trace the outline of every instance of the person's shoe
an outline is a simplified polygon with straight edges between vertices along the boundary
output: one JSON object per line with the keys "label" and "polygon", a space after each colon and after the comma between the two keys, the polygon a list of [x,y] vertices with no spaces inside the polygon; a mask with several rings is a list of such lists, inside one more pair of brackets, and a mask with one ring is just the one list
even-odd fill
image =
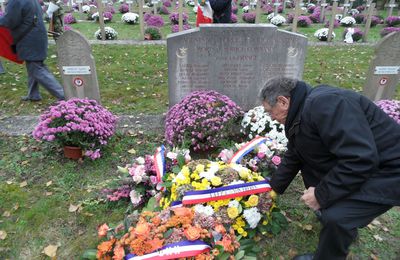
{"label": "person's shoe", "polygon": [[43,100],[40,98],[31,98],[27,96],[22,96],[21,99],[23,101],[28,101],[37,102]]}
{"label": "person's shoe", "polygon": [[314,254],[310,253],[306,253],[308,254],[299,255],[295,256],[292,260],[312,260],[314,256]]}

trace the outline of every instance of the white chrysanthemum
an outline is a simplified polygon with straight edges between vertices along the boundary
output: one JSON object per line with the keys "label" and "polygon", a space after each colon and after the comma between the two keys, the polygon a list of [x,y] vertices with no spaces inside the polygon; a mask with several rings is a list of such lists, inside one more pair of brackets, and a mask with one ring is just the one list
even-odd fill
{"label": "white chrysanthemum", "polygon": [[197,4],[196,6],[193,7],[193,12],[197,14],[198,8]]}
{"label": "white chrysanthemum", "polygon": [[237,208],[239,207],[239,202],[236,200],[231,200],[228,205],[228,207]]}
{"label": "white chrysanthemum", "polygon": [[143,165],[145,163],[145,159],[142,157],[138,157],[136,160],[137,163],[141,165]]}
{"label": "white chrysanthemum", "polygon": [[312,3],[308,3],[307,5],[307,9],[309,7],[317,6],[316,5]]}
{"label": "white chrysanthemum", "polygon": [[204,207],[204,211],[203,211],[205,215],[210,216],[212,216],[214,214],[214,210],[213,210],[212,206],[209,205]]}
{"label": "white chrysanthemum", "polygon": [[349,12],[349,14],[353,15],[361,13],[356,9],[351,9]]}
{"label": "white chrysanthemum", "polygon": [[352,17],[351,16],[347,16],[340,20],[340,23],[344,25],[352,25],[356,24],[356,20]]}
{"label": "white chrysanthemum", "polygon": [[84,13],[88,13],[90,10],[90,6],[88,5],[83,5],[82,8],[82,12]]}
{"label": "white chrysanthemum", "polygon": [[[117,31],[110,27],[106,27],[104,28],[105,32],[105,39],[108,40],[113,40],[117,39],[118,34]],[[100,40],[102,39],[101,30],[102,29],[97,30],[94,34],[96,38]]]}
{"label": "white chrysanthemum", "polygon": [[199,173],[199,177],[202,178],[206,178],[207,180],[211,180],[211,178],[215,177],[215,173],[217,173],[219,169],[219,164],[216,162],[211,162],[209,167],[206,171]]}
{"label": "white chrysanthemum", "polygon": [[[322,41],[327,41],[329,29],[327,28],[320,28],[322,29],[318,29],[314,34],[315,37]],[[335,38],[335,34],[332,30],[332,39]]]}
{"label": "white chrysanthemum", "polygon": [[343,18],[343,14],[336,14],[335,17],[336,20],[341,20]]}
{"label": "white chrysanthemum", "polygon": [[249,225],[252,229],[256,228],[258,224],[261,219],[261,215],[256,207],[253,207],[249,209],[245,209],[243,212],[243,215],[245,219]]}
{"label": "white chrysanthemum", "polygon": [[208,205],[209,206],[204,206],[200,204],[198,204],[194,207],[196,213],[203,214],[207,216],[212,216],[214,213],[214,211],[212,207]]}
{"label": "white chrysanthemum", "polygon": [[124,14],[123,14],[121,18],[122,21],[129,24],[133,24],[138,23],[139,19],[139,15],[135,13],[131,13],[129,12]]}
{"label": "white chrysanthemum", "polygon": [[249,6],[245,6],[244,8],[243,6],[243,12],[246,13],[249,11],[250,7]]}
{"label": "white chrysanthemum", "polygon": [[274,16],[275,18],[275,14],[273,13],[271,13],[267,15],[267,19],[270,21]]}
{"label": "white chrysanthemum", "polygon": [[278,26],[282,25],[282,24],[286,23],[286,18],[280,15],[277,15],[275,16],[270,20],[271,24]]}

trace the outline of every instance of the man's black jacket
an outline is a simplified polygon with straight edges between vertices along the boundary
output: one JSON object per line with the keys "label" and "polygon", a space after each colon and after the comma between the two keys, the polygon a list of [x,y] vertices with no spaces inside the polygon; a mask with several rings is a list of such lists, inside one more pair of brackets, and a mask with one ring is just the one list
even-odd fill
{"label": "man's black jacket", "polygon": [[316,186],[315,194],[321,208],[325,208],[346,197],[389,205],[400,205],[400,126],[367,98],[351,91],[322,85],[312,89],[303,82],[299,81],[296,87],[291,93],[290,105],[285,127],[286,134],[289,140],[288,149],[277,171],[271,179],[271,186],[277,193],[283,193],[300,169],[306,186]]}
{"label": "man's black jacket", "polygon": [[232,1],[230,0],[210,0],[210,5],[213,10],[213,23],[231,23],[231,13],[232,7],[231,9]]}

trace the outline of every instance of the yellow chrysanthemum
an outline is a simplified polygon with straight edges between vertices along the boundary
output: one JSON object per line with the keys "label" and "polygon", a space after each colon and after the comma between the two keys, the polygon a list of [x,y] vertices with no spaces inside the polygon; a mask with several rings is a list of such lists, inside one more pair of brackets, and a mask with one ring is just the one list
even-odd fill
{"label": "yellow chrysanthemum", "polygon": [[268,220],[264,220],[262,223],[262,225],[267,225],[268,224]]}
{"label": "yellow chrysanthemum", "polygon": [[258,196],[253,194],[253,195],[250,196],[247,202],[247,203],[250,207],[254,207],[258,205],[259,198]]}
{"label": "yellow chrysanthemum", "polygon": [[243,228],[238,228],[237,231],[239,234],[243,234],[245,232]]}
{"label": "yellow chrysanthemum", "polygon": [[247,237],[248,235],[248,234],[245,230],[242,234],[243,237]]}
{"label": "yellow chrysanthemum", "polygon": [[229,218],[234,219],[239,215],[239,213],[238,208],[234,207],[229,207],[227,210],[228,216]]}
{"label": "yellow chrysanthemum", "polygon": [[271,190],[270,193],[271,198],[274,200],[276,199],[277,195],[277,193],[273,190]]}
{"label": "yellow chrysanthemum", "polygon": [[214,177],[212,177],[211,180],[211,184],[214,186],[218,186],[222,184],[221,178],[216,176]]}
{"label": "yellow chrysanthemum", "polygon": [[195,169],[195,171],[200,173],[203,172],[204,172],[204,167],[205,169],[204,165],[200,164],[198,164]]}
{"label": "yellow chrysanthemum", "polygon": [[239,177],[240,175],[241,179],[246,180],[249,178],[249,171],[246,169],[241,169],[239,172]]}

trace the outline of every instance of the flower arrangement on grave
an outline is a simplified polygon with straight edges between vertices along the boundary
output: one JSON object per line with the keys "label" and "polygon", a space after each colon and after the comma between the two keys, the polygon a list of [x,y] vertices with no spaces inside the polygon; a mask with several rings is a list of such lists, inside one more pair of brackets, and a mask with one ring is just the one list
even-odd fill
{"label": "flower arrangement on grave", "polygon": [[[334,21],[334,25],[333,28],[338,28],[340,25],[340,21],[339,21],[335,19]],[[331,21],[328,21],[326,22],[324,27],[327,28],[329,28],[330,22]]]}
{"label": "flower arrangement on grave", "polygon": [[233,13],[231,13],[231,23],[237,23],[238,21],[237,15]]}
{"label": "flower arrangement on grave", "polygon": [[386,22],[387,27],[395,27],[400,25],[400,16],[390,16],[385,19],[385,24]]}
{"label": "flower arrangement on grave", "polygon": [[271,13],[267,15],[267,20],[270,21],[275,15],[275,13]]}
{"label": "flower arrangement on grave", "polygon": [[147,27],[145,30],[144,35],[145,33],[145,40],[160,40],[162,37],[160,29],[157,27]]}
{"label": "flower arrangement on grave", "polygon": [[256,15],[256,13],[254,12],[247,12],[249,13],[244,13],[242,16],[242,20],[247,23],[255,23]]}
{"label": "flower arrangement on grave", "polygon": [[243,13],[248,13],[250,9],[250,6],[247,5],[242,8]]}
{"label": "flower arrangement on grave", "polygon": [[[105,39],[108,40],[116,40],[118,38],[118,34],[116,30],[115,30],[111,27],[106,27],[104,28],[105,32]],[[101,40],[102,38],[102,36],[101,29],[100,29],[96,31],[94,35],[97,38],[95,39]]]}
{"label": "flower arrangement on grave", "polygon": [[278,233],[286,223],[285,218],[280,214],[278,209],[275,204],[268,181],[258,173],[254,172],[239,164],[234,163],[214,162],[206,160],[199,160],[191,162],[182,168],[180,172],[176,173],[169,173],[163,178],[166,189],[163,198],[159,201],[162,208],[174,207],[180,205],[186,206],[193,205],[195,212],[203,213],[221,220],[224,225],[233,227],[235,233],[244,237],[248,237],[252,238],[257,233],[266,234],[267,232]]}
{"label": "flower arrangement on grave", "polygon": [[171,1],[167,0],[163,2],[163,6],[167,7],[171,7],[172,6]]}
{"label": "flower arrangement on grave", "polygon": [[280,26],[286,23],[286,19],[281,15],[277,15],[275,16],[270,20],[271,24],[278,26]]}
{"label": "flower arrangement on grave", "polygon": [[165,138],[168,144],[177,147],[189,147],[196,151],[205,151],[214,149],[219,147],[223,141],[234,138],[233,134],[236,132],[236,124],[241,118],[243,111],[228,97],[212,90],[195,91],[189,94],[171,108],[167,113],[165,123]]}
{"label": "flower arrangement on grave", "polygon": [[191,258],[200,259],[225,259],[232,258],[239,250],[240,244],[232,228],[226,229],[219,219],[186,207],[181,207],[177,208],[170,208],[157,212],[144,211],[137,217],[133,219],[132,223],[123,230],[123,226],[120,225],[115,228],[111,228],[106,224],[101,225],[98,230],[98,235],[102,238],[106,237],[107,240],[100,243],[97,248],[96,259],[133,260],[138,257],[146,259],[152,257],[164,257],[163,259]]}
{"label": "flower arrangement on grave", "polygon": [[320,7],[316,7],[314,10],[314,12],[310,15],[309,16],[309,17],[313,23],[320,23],[321,10]]}
{"label": "flower arrangement on grave", "polygon": [[170,12],[166,6],[164,5],[162,6],[161,7],[159,13],[161,14],[165,14],[166,15],[170,14]]}
{"label": "flower arrangement on grave", "polygon": [[72,27],[68,25],[64,25],[64,31],[67,31],[72,30]]}
{"label": "flower arrangement on grave", "polygon": [[58,143],[63,146],[76,146],[81,148],[85,151],[85,155],[94,160],[101,156],[100,149],[107,144],[108,140],[115,134],[116,118],[113,114],[93,100],[74,98],[66,101],[59,101],[56,105],[48,107],[50,108],[40,116],[40,121],[32,133],[34,138],[38,140],[53,141]]}
{"label": "flower arrangement on grave", "polygon": [[343,26],[348,27],[354,26],[352,25],[356,24],[356,22],[355,18],[354,18],[350,16],[347,16],[343,18],[340,20],[340,24]]}
{"label": "flower arrangement on grave", "polygon": [[310,3],[310,4],[307,5],[307,12],[311,14],[315,12],[314,11],[316,7],[315,5]]}
{"label": "flower arrangement on grave", "polygon": [[287,19],[286,20],[288,24],[289,24],[293,23],[294,17],[295,16],[291,13],[287,14]]}
{"label": "flower arrangement on grave", "polygon": [[362,30],[356,27],[352,28],[346,28],[343,33],[343,39],[345,39],[346,34],[349,33],[349,29],[351,33],[351,36],[354,42],[361,40],[364,34]]}
{"label": "flower arrangement on grave", "polygon": [[300,27],[307,27],[311,25],[312,23],[311,19],[307,16],[299,16],[298,18],[297,25]]}
{"label": "flower arrangement on grave", "polygon": [[153,15],[150,13],[144,13],[143,20],[144,18],[144,22],[145,22]]}
{"label": "flower arrangement on grave", "polygon": [[380,17],[376,16],[371,16],[371,22],[370,26],[373,27],[377,25],[382,23],[382,19]]}
{"label": "flower arrangement on grave", "polygon": [[[171,13],[169,17],[171,24],[179,24],[179,14],[178,12],[174,12],[172,13]],[[188,18],[189,18],[187,14],[185,13],[183,13],[182,16],[183,24],[187,24],[188,22]]]}
{"label": "flower arrangement on grave", "polygon": [[400,27],[387,27],[383,28],[380,32],[380,36],[383,37],[393,32],[400,32]]}
{"label": "flower arrangement on grave", "polygon": [[[171,26],[171,32],[174,33],[179,32],[179,25],[175,24]],[[187,30],[191,29],[191,28],[190,24],[183,24],[183,30]]]}
{"label": "flower arrangement on grave", "polygon": [[82,8],[82,12],[87,14],[88,13],[90,12],[90,6],[88,5],[83,5]]}
{"label": "flower arrangement on grave", "polygon": [[361,13],[356,9],[352,9],[348,11],[349,14],[354,17],[355,15]]}
{"label": "flower arrangement on grave", "polygon": [[133,13],[127,12],[122,15],[121,20],[125,23],[130,24],[134,24],[138,23],[139,19],[139,15],[135,13]]}
{"label": "flower arrangement on grave", "polygon": [[238,12],[238,7],[236,6],[232,6],[231,12],[234,14],[237,14]]}
{"label": "flower arrangement on grave", "polygon": [[122,14],[128,13],[129,11],[129,5],[125,3],[122,3],[119,7],[119,12]]}
{"label": "flower arrangement on grave", "polygon": [[77,22],[75,18],[72,13],[67,13],[66,15],[65,13],[63,20],[64,20],[64,24],[72,24]]}
{"label": "flower arrangement on grave", "polygon": [[112,14],[115,14],[116,13],[115,8],[111,5],[113,4],[106,4],[105,7],[104,11],[109,12]]}
{"label": "flower arrangement on grave", "polygon": [[375,102],[375,104],[380,108],[387,114],[392,118],[399,124],[400,124],[400,101],[398,100],[380,100]]}
{"label": "flower arrangement on grave", "polygon": [[335,17],[335,19],[340,21],[343,17],[343,14],[336,14]]}
{"label": "flower arrangement on grave", "polygon": [[365,15],[360,13],[353,15],[354,18],[357,24],[361,24],[365,22]]}
{"label": "flower arrangement on grave", "polygon": [[156,199],[157,205],[160,198],[161,181],[160,164],[163,164],[162,171],[170,172],[173,170],[178,170],[191,160],[189,150],[167,149],[163,146],[156,149],[155,155],[147,155],[133,159],[132,163],[128,164],[124,167],[118,167],[118,172],[123,174],[124,176],[117,181],[117,186],[104,189],[102,192],[108,201],[114,202],[122,200],[130,200],[132,207],[135,208],[148,202],[150,198],[154,197]]}
{"label": "flower arrangement on grave", "polygon": [[262,9],[263,13],[266,14],[270,14],[274,12],[274,8],[269,4],[267,4],[263,6]]}
{"label": "flower arrangement on grave", "polygon": [[145,21],[147,26],[150,27],[155,27],[159,28],[163,26],[164,26],[164,21],[162,17],[163,16],[155,15],[150,15],[146,21]]}
{"label": "flower arrangement on grave", "polygon": [[284,131],[284,126],[275,120],[273,120],[265,110],[263,106],[259,106],[252,109],[245,113],[241,122],[241,131],[249,140],[254,138],[257,136],[269,136],[270,138],[279,142],[286,146],[287,140]]}
{"label": "flower arrangement on grave", "polygon": [[[314,35],[318,40],[323,41],[327,41],[328,39],[328,35],[329,29],[327,28],[320,28],[322,29],[318,29],[314,34]],[[332,30],[332,39],[334,39],[336,35],[335,34]]]}
{"label": "flower arrangement on grave", "polygon": [[[111,12],[104,12],[103,15],[104,22],[107,23],[112,21],[113,16]],[[95,20],[97,23],[99,20],[99,12],[96,12],[91,15],[92,20]]]}
{"label": "flower arrangement on grave", "polygon": [[[287,140],[283,142],[279,142],[279,140],[270,138],[269,136],[263,137],[259,136],[246,143],[236,144],[231,148],[223,149],[218,156],[218,159],[226,163],[234,162],[239,163],[243,166],[261,174],[265,178],[270,178],[277,168],[281,161],[281,159],[286,150]],[[243,151],[248,153],[241,152]]]}
{"label": "flower arrangement on grave", "polygon": [[357,10],[360,12],[364,11],[365,10],[365,6],[361,5],[359,6],[357,6],[356,9]]}

